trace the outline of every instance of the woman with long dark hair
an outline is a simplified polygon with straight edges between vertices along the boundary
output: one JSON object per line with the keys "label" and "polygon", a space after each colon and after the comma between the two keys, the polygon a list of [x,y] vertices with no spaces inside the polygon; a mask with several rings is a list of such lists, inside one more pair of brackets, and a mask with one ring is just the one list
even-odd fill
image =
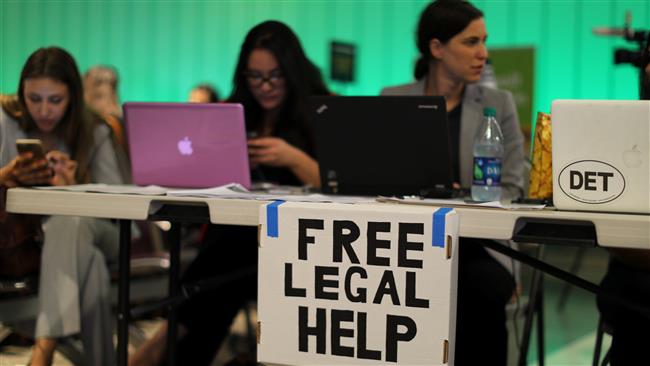
{"label": "woman with long dark hair", "polygon": [[[313,135],[307,119],[307,99],[310,95],[329,94],[318,69],[306,56],[297,37],[289,27],[278,21],[267,21],[257,25],[249,31],[242,45],[233,79],[234,89],[227,101],[243,104],[245,110],[247,131],[249,135],[249,155],[254,181],[262,181],[280,184],[320,186],[318,165],[314,157]],[[257,228],[237,226],[213,225],[210,229],[198,256],[184,275],[184,282],[231,275],[247,268],[249,274],[227,283],[214,292],[200,294],[179,307],[179,338],[178,363],[200,365],[209,365],[219,346],[227,335],[234,316],[247,302],[256,298],[257,284]],[[129,362],[133,365],[159,364],[164,356],[164,348],[167,326],[163,326],[154,337],[143,346]],[[255,364],[252,357],[249,362]]]}
{"label": "woman with long dark hair", "polygon": [[[85,106],[81,79],[74,58],[60,47],[40,48],[30,56],[23,67],[16,97],[3,97],[0,119],[0,184],[5,187],[41,185],[65,185],[92,182],[114,184],[121,184],[123,180],[119,172],[114,137],[109,126]],[[81,333],[87,364],[114,364],[110,300],[110,279],[105,261],[113,261],[117,258],[118,244],[118,228],[108,220],[53,216],[43,222],[44,239],[40,272],[39,293],[39,311],[36,324],[36,340],[32,355],[31,365],[50,365],[58,337]],[[24,138],[39,139],[48,155],[39,158],[30,153],[18,153],[15,141]]]}
{"label": "woman with long dark hair", "polygon": [[[515,198],[523,194],[523,173],[524,167],[523,136],[520,129],[514,102],[511,93],[479,85],[481,75],[487,62],[488,52],[486,47],[487,33],[483,13],[467,1],[457,0],[438,0],[429,4],[421,14],[417,30],[417,45],[420,55],[414,70],[416,82],[384,89],[382,95],[441,95],[445,97],[449,123],[452,166],[456,186],[467,189],[472,185],[473,169],[473,141],[480,127],[483,108],[490,107],[496,109],[496,116],[503,134],[504,150],[501,179],[502,195],[506,198]],[[461,238],[459,248],[458,284],[455,363],[459,365],[489,364],[505,365],[507,356],[507,332],[505,324],[505,306],[513,294],[515,283],[512,273],[511,260],[486,249],[479,243],[479,239]]]}
{"label": "woman with long dark hair", "polygon": [[317,163],[313,158],[313,141],[312,132],[307,122],[307,98],[311,95],[323,95],[329,93],[323,81],[319,70],[306,56],[297,38],[291,29],[281,22],[268,21],[255,26],[247,35],[242,45],[233,80],[235,88],[227,101],[244,104],[246,119],[246,124],[249,135],[254,137],[249,142],[251,162],[255,169],[253,179],[268,181],[284,184],[307,184],[316,187],[320,186]]}

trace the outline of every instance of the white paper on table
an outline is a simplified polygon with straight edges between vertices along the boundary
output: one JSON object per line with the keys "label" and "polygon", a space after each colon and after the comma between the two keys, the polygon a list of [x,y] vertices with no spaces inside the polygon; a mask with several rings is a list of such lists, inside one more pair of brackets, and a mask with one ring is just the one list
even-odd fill
{"label": "white paper on table", "polygon": [[313,194],[307,195],[290,195],[276,196],[273,200],[282,200],[292,202],[300,202],[341,203],[367,203],[376,202],[374,197],[353,196],[335,195]]}
{"label": "white paper on table", "polygon": [[262,192],[250,191],[238,183],[231,183],[222,186],[204,189],[180,190],[169,190],[166,195],[173,196],[208,197],[217,198],[245,199],[269,201],[278,200],[293,202],[325,202],[348,203],[366,203],[375,201],[374,197],[343,196],[316,194],[287,194],[287,191],[276,191],[276,193],[266,191]]}
{"label": "white paper on table", "polygon": [[539,210],[543,209],[547,206],[543,204],[529,204],[505,203],[498,201],[480,202],[468,201],[461,199],[423,199],[415,197],[400,198],[394,197],[383,197],[381,196],[377,198],[377,202],[396,203],[418,205],[435,206],[454,207],[487,208],[513,210]]}
{"label": "white paper on table", "polygon": [[222,186],[200,189],[169,190],[167,192],[167,196],[176,196],[181,197],[185,196],[198,197],[212,197],[235,198],[250,198],[251,192],[239,183],[230,183]]}
{"label": "white paper on table", "polygon": [[61,186],[39,186],[34,188],[42,190],[59,190],[75,192],[99,193],[120,194],[149,195],[165,195],[168,189],[166,188],[154,185],[145,186],[127,185],[113,185],[97,183],[92,183],[90,184],[85,184]]}

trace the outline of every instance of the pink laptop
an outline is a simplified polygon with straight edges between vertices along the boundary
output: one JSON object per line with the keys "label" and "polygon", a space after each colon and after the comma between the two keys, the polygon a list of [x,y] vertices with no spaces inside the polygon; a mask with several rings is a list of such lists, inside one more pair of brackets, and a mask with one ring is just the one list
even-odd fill
{"label": "pink laptop", "polygon": [[240,104],[152,103],[129,102],[124,104],[124,112],[132,166],[133,182],[138,185],[158,185],[168,187],[194,187],[198,188],[213,187],[231,183],[239,183],[246,187],[251,186],[243,108]]}

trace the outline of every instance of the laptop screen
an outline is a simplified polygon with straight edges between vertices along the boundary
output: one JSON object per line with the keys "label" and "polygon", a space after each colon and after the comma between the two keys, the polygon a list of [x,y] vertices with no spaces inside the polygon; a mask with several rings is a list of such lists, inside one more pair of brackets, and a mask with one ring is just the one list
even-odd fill
{"label": "laptop screen", "polygon": [[322,189],[325,193],[361,195],[421,195],[443,197],[451,194],[452,172],[450,159],[449,132],[444,97],[404,96],[351,97],[331,96],[318,96],[310,99],[310,115],[314,127],[317,157],[320,170]]}
{"label": "laptop screen", "polygon": [[155,103],[124,103],[124,109],[132,168],[133,182],[139,185],[159,185],[169,187],[212,187],[232,183],[239,183],[247,187],[251,186],[243,108],[240,104]]}
{"label": "laptop screen", "polygon": [[650,101],[624,100],[555,100],[552,104],[552,159],[553,181],[553,203],[558,209],[590,211],[650,213]]}

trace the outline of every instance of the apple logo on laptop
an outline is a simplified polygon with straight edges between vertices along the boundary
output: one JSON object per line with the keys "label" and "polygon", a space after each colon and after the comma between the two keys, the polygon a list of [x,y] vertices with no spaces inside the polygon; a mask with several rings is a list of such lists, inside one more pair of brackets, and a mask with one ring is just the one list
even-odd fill
{"label": "apple logo on laptop", "polygon": [[623,156],[623,160],[626,166],[631,167],[633,168],[638,167],[642,164],[641,152],[637,149],[637,145],[635,144],[632,148],[632,149],[624,151]]}
{"label": "apple logo on laptop", "polygon": [[181,155],[192,155],[193,151],[192,145],[192,141],[187,136],[185,137],[176,144]]}

